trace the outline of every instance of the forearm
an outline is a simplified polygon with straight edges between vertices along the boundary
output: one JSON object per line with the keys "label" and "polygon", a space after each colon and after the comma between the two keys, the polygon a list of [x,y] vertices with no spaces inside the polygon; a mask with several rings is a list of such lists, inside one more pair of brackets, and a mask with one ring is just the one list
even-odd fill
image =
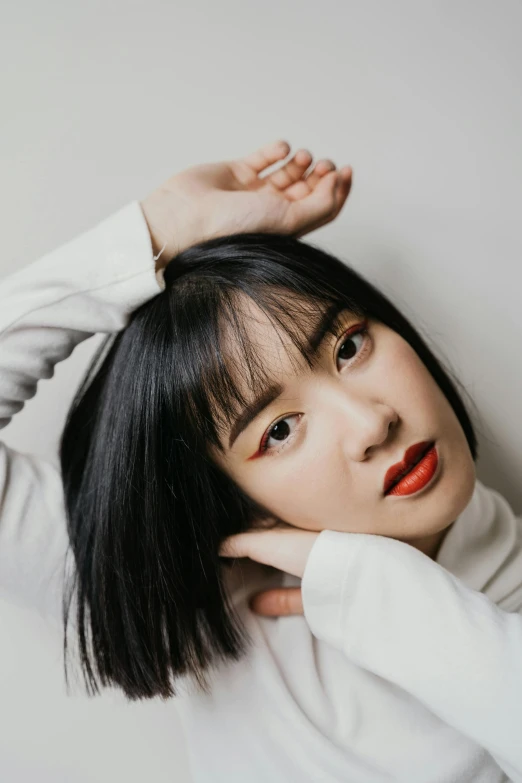
{"label": "forearm", "polygon": [[[52,377],[56,363],[68,357],[78,343],[97,332],[116,332],[124,327],[133,309],[162,290],[155,273],[151,244],[147,226],[138,202],[132,202],[87,232],[32,263],[0,283],[0,427],[6,426],[11,418],[36,391],[38,379]],[[55,466],[44,460],[16,452],[0,442],[0,587],[11,599],[36,608],[59,622],[61,613],[62,574],[68,541],[62,498],[61,476]]]}
{"label": "forearm", "polygon": [[161,291],[161,278],[156,276],[150,235],[139,202],[131,202],[93,228],[23,268],[0,283],[0,426],[6,426],[12,415],[22,408],[25,401],[35,395],[38,379],[52,377],[56,363],[68,357],[76,345],[95,333],[111,333],[125,328],[132,310]]}
{"label": "forearm", "polygon": [[412,547],[387,537],[322,531],[311,552],[301,584],[305,616],[314,635],[341,650],[351,661],[399,686],[417,698],[442,719],[487,749],[512,776],[516,773],[522,781],[522,616],[500,609],[483,594],[469,588],[444,568]]}

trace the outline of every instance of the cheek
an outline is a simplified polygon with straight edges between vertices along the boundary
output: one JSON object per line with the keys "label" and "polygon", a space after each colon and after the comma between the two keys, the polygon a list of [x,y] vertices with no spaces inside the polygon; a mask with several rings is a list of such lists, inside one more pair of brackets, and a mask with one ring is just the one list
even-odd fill
{"label": "cheek", "polygon": [[[445,467],[444,481],[441,485],[444,495],[444,503],[452,520],[465,507],[472,493],[475,480],[475,466],[464,431],[456,414],[446,397],[413,349],[403,339],[398,337],[388,355],[392,360],[387,368],[391,382],[389,388],[390,397],[388,402],[396,408],[408,430],[419,434],[432,435],[438,440]],[[439,492],[438,509],[442,510]]]}
{"label": "cheek", "polygon": [[382,400],[396,410],[409,430],[421,432],[425,430],[437,430],[441,422],[441,416],[447,417],[448,409],[452,414],[452,410],[444,395],[427,369],[412,347],[401,337],[393,333],[388,338],[386,347],[380,351],[377,371],[380,377],[387,379],[382,395]]}
{"label": "cheek", "polygon": [[[318,520],[336,519],[339,514],[339,501],[343,494],[340,489],[346,482],[345,466],[327,444],[321,444],[324,452],[320,459],[312,460],[307,459],[296,469],[295,463],[290,460],[283,466],[280,460],[276,470],[268,470],[263,474],[243,483],[242,489],[256,501],[269,509],[272,514],[281,518],[286,522],[305,529],[318,529]],[[275,457],[274,464],[279,461]]]}

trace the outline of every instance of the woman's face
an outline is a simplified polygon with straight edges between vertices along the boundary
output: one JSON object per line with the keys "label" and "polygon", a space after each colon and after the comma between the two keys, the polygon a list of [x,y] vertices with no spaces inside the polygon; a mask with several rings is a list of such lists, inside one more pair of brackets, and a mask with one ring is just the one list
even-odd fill
{"label": "woman's face", "polygon": [[[367,320],[367,333],[354,333],[353,327],[364,326],[364,320],[347,310],[342,315],[341,337],[326,336],[313,369],[309,368],[284,332],[277,332],[263,312],[248,298],[244,298],[242,309],[247,315],[246,328],[270,377],[284,385],[284,391],[247,424],[229,448],[229,431],[223,439],[225,455],[214,455],[217,462],[249,496],[263,505],[276,517],[295,527],[316,531],[331,530],[382,535],[407,542],[434,557],[446,530],[470,501],[475,481],[475,466],[462,428],[448,401],[412,347],[394,331],[371,318]],[[435,441],[439,465],[431,482],[412,495],[384,495],[384,478],[390,466],[403,460],[406,449],[422,441]],[[290,361],[287,350],[297,359],[299,368]],[[227,335],[226,347],[238,351]]]}

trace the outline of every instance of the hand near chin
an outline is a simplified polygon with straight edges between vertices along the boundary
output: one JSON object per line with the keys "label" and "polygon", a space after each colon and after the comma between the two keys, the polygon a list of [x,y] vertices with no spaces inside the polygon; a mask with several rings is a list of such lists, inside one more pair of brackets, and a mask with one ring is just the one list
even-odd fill
{"label": "hand near chin", "polygon": [[[310,552],[320,532],[303,530],[283,523],[279,523],[274,527],[267,529],[252,530],[229,537],[222,542],[218,553],[223,557],[240,558],[247,557],[253,560],[293,575],[302,578]],[[283,588],[270,589],[256,594],[250,601],[251,609],[259,614],[273,616],[303,614],[303,608],[301,588]]]}
{"label": "hand near chin", "polygon": [[155,254],[161,253],[156,265],[157,269],[164,267],[175,255],[190,246],[214,237],[237,233],[257,232],[283,233],[299,237],[333,220],[344,205],[351,187],[352,169],[348,165],[338,172],[330,159],[322,159],[309,171],[313,156],[302,148],[284,164],[267,175],[264,170],[282,160],[290,153],[290,146],[283,141],[268,144],[242,158],[193,166],[171,177],[140,202],[150,233]]}

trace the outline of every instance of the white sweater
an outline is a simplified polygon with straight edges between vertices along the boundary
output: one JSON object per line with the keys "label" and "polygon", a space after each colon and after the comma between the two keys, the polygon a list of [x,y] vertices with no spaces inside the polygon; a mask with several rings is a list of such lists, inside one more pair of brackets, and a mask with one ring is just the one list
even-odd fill
{"label": "white sweater", "polygon": [[[323,531],[314,542],[302,581],[288,574],[260,572],[253,563],[248,581],[232,595],[254,642],[246,658],[215,671],[211,696],[200,695],[184,680],[175,703],[182,720],[195,783],[380,783],[387,780],[420,783],[488,783],[522,780],[522,521],[499,494],[477,481],[472,499],[446,536],[436,562],[408,545],[382,536]],[[0,426],[4,426],[35,392],[38,379],[52,377],[54,365],[69,356],[75,346],[95,332],[115,332],[125,327],[131,311],[163,289],[162,274],[156,275],[149,234],[139,203],[135,200],[90,230],[0,282]],[[30,604],[60,619],[64,555],[67,545],[63,497],[58,464],[19,453],[0,443],[0,586],[14,600]],[[261,587],[275,584],[302,585],[305,616],[261,617],[249,611],[246,599]]]}

